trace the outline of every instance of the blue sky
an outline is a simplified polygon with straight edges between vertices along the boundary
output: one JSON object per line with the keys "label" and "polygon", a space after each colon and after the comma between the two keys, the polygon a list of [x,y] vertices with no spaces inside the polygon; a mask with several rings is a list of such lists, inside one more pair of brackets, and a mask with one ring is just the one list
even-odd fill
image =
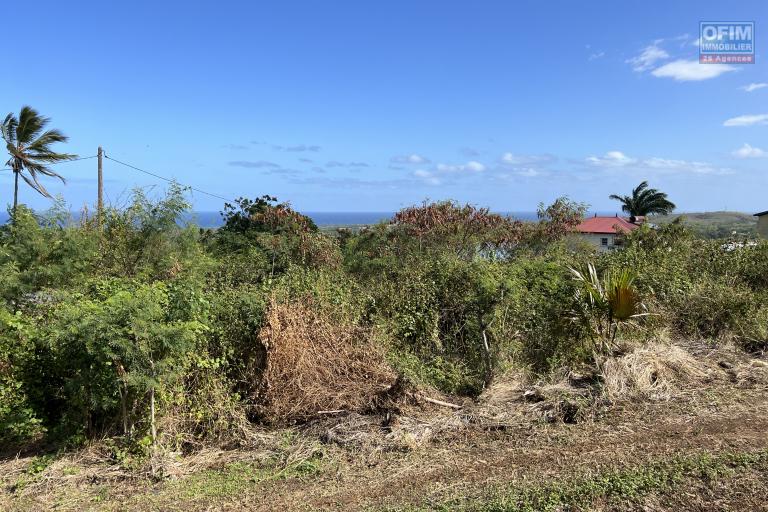
{"label": "blue sky", "polygon": [[[664,190],[682,211],[721,210],[761,211],[768,208],[768,42],[768,5],[763,1],[629,2],[459,1],[153,2],[37,2],[33,11],[18,1],[2,8],[6,37],[0,111],[18,111],[23,104],[33,105],[71,138],[66,150],[90,157],[101,144],[109,156],[225,197],[275,195],[304,211],[389,211],[424,200],[452,198],[505,211],[530,210],[561,195],[590,203],[595,210],[614,210],[609,194],[626,192],[643,179]],[[755,21],[756,63],[752,65],[698,65],[698,27],[701,20]],[[46,181],[75,208],[95,201],[95,160],[56,166],[70,180],[66,186]],[[164,183],[106,160],[106,194],[112,204],[123,204],[132,186],[164,188]],[[192,196],[197,210],[219,210],[223,201],[197,193]],[[11,201],[11,176],[0,172],[0,202]],[[50,202],[25,188],[20,197],[37,209]]]}

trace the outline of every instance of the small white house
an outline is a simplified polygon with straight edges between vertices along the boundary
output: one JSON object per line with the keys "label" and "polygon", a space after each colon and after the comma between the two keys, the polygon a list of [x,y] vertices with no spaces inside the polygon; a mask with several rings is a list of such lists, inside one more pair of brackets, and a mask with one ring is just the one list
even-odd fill
{"label": "small white house", "polygon": [[630,217],[630,219],[626,219],[617,215],[613,217],[601,216],[594,215],[594,217],[586,218],[580,225],[575,228],[576,232],[580,233],[582,237],[596,247],[601,251],[609,251],[621,246],[622,236],[638,228],[644,221],[644,217]]}
{"label": "small white house", "polygon": [[758,218],[757,231],[760,236],[764,238],[768,238],[768,211],[765,211],[754,215]]}

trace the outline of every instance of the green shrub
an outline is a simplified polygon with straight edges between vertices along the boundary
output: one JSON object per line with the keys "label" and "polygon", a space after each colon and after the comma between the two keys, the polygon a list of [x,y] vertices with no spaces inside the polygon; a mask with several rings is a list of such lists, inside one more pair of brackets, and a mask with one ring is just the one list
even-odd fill
{"label": "green shrub", "polygon": [[34,356],[33,352],[34,348],[29,337],[29,329],[26,319],[22,317],[21,313],[11,314],[6,309],[0,309],[0,444],[10,444],[21,443],[40,435],[44,430],[27,397],[25,387],[22,370],[24,366],[30,363]]}
{"label": "green shrub", "polygon": [[249,251],[252,247],[258,247],[266,256],[269,262],[269,276],[279,275],[294,263],[314,268],[338,266],[341,261],[341,254],[335,239],[320,234],[316,225],[310,218],[293,210],[288,203],[278,203],[276,198],[265,195],[255,200],[239,197],[234,204],[225,203],[223,212],[224,224],[211,239],[211,247],[217,254],[225,256]]}
{"label": "green shrub", "polygon": [[644,307],[634,285],[636,275],[634,271],[628,268],[605,270],[599,275],[591,261],[584,270],[570,269],[577,286],[576,294],[577,302],[574,312],[575,318],[588,332],[596,355],[610,354],[615,347],[615,341],[619,327],[644,314]]}
{"label": "green shrub", "polygon": [[498,333],[495,338],[506,340],[507,346],[505,355],[508,362],[540,373],[545,373],[564,364],[582,361],[589,355],[586,344],[588,334],[582,325],[572,320],[572,312],[575,308],[576,288],[567,268],[560,261],[552,261],[542,258],[515,261],[510,264],[510,284],[502,302],[496,311]]}
{"label": "green shrub", "polygon": [[765,353],[768,349],[768,308],[763,300],[763,305],[753,308],[749,315],[744,318],[736,319],[734,329],[735,339],[744,350],[754,353]]}
{"label": "green shrub", "polygon": [[[470,394],[477,394],[490,380],[495,362],[500,354],[499,338],[494,337],[494,308],[503,298],[506,282],[503,276],[505,268],[501,263],[480,259],[468,261],[457,255],[446,254],[393,271],[387,281],[380,283],[373,293],[374,318],[408,357],[418,357],[425,366],[438,365],[434,370],[421,371],[421,375],[441,375],[448,366],[451,373],[462,373],[463,389]],[[433,384],[446,391],[438,381],[448,382],[444,379],[434,379]]]}
{"label": "green shrub", "polygon": [[397,371],[411,381],[433,387],[447,393],[465,395],[473,395],[478,393],[478,382],[472,371],[460,361],[454,360],[448,360],[438,355],[430,356],[418,355],[401,346],[389,353],[388,360]]}
{"label": "green shrub", "polygon": [[185,354],[193,352],[203,332],[206,306],[195,299],[188,288],[184,294],[184,301],[173,303],[179,296],[172,285],[160,282],[146,284],[128,280],[97,280],[83,293],[71,293],[56,297],[36,310],[35,323],[36,352],[40,355],[33,365],[28,365],[26,378],[32,383],[37,391],[33,398],[47,425],[64,437],[95,434],[116,425],[121,425],[120,431],[128,434],[135,423],[150,430],[152,419],[148,410],[154,394],[174,379]]}
{"label": "green shrub", "polygon": [[730,271],[752,289],[756,291],[768,291],[768,241],[764,240],[753,246],[745,246],[731,251],[733,263]]}
{"label": "green shrub", "polygon": [[400,354],[398,367],[402,367],[446,392],[460,387],[471,395],[481,391],[499,368],[514,364],[536,371],[545,371],[565,362],[583,360],[585,333],[583,327],[571,321],[570,313],[573,309],[574,286],[565,267],[558,262],[541,258],[512,260],[508,262],[479,259],[468,261],[456,256],[443,255],[403,268],[375,290],[376,320],[388,332]]}
{"label": "green shrub", "polygon": [[707,280],[696,284],[691,292],[671,305],[670,314],[674,315],[674,324],[683,334],[708,338],[716,338],[731,330],[739,323],[747,319],[753,310],[755,296],[746,286],[723,280]]}
{"label": "green shrub", "polygon": [[10,302],[21,302],[28,296],[46,288],[66,288],[76,286],[92,275],[96,267],[98,243],[97,233],[86,224],[77,226],[69,219],[63,219],[55,212],[42,216],[37,216],[30,210],[22,205],[18,209],[14,223],[0,227],[0,267],[2,274],[0,281],[0,296]]}
{"label": "green shrub", "polygon": [[190,205],[185,196],[185,189],[172,182],[165,198],[155,200],[148,198],[140,188],[133,192],[132,202],[127,209],[106,209],[104,216],[104,228],[101,237],[101,260],[99,264],[100,271],[105,275],[155,280],[172,278],[179,270],[184,270],[191,266],[205,263],[199,241],[199,230],[192,226],[183,226],[182,221],[183,215],[189,211]]}

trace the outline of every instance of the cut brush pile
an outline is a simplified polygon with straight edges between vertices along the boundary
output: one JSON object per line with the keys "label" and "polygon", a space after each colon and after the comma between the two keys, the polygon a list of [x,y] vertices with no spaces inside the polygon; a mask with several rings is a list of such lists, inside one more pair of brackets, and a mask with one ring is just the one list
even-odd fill
{"label": "cut brush pile", "polygon": [[620,357],[606,359],[601,367],[604,380],[604,394],[611,399],[628,398],[670,399],[676,390],[711,380],[717,374],[717,370],[708,365],[706,360],[695,357],[684,349],[676,345],[660,343],[653,343],[640,347]]}
{"label": "cut brush pile", "polygon": [[335,322],[313,305],[311,301],[280,303],[272,299],[259,338],[266,351],[256,399],[259,416],[267,422],[274,424],[302,422],[325,413],[347,411],[364,412],[375,408],[380,398],[396,381],[396,374],[387,363],[383,354],[371,341],[370,331],[351,324]]}

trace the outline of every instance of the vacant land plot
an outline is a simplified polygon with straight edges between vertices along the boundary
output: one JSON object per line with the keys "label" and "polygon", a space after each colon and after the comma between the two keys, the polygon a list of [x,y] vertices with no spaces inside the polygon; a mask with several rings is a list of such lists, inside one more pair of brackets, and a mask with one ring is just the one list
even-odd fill
{"label": "vacant land plot", "polygon": [[[155,476],[123,466],[99,443],[75,454],[6,458],[2,463],[2,510],[318,510],[768,510],[760,498],[768,477],[768,394],[768,368],[764,362],[736,352],[668,346],[668,360],[659,349],[654,364],[680,365],[684,361],[697,366],[655,375],[655,386],[638,393],[638,384],[621,388],[577,374],[553,383],[526,383],[512,374],[499,379],[476,401],[457,402],[461,409],[442,406],[415,398],[390,414],[362,415],[340,411],[297,428],[264,431],[251,449],[205,451],[186,457],[170,453],[158,462]],[[626,364],[625,380],[644,374],[637,361],[648,359],[647,348],[615,360],[612,365]],[[680,356],[698,351],[694,359]]]}

